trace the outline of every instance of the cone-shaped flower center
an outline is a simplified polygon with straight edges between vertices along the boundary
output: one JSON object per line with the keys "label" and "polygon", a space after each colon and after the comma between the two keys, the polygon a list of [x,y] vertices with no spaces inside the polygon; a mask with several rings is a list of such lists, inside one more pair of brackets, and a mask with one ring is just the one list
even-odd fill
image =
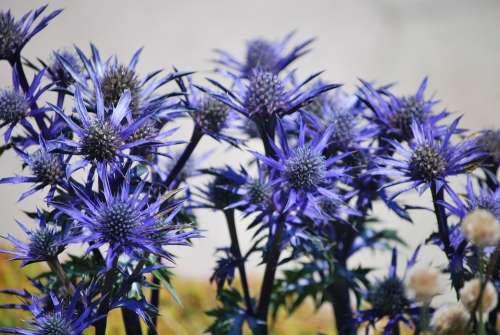
{"label": "cone-shaped flower center", "polygon": [[82,150],[84,155],[86,155],[89,160],[95,160],[100,162],[113,160],[115,158],[115,154],[120,144],[120,138],[116,128],[108,122],[96,120],[85,130],[85,134],[82,140]]}
{"label": "cone-shaped flower center", "polygon": [[426,181],[433,181],[436,177],[441,176],[445,173],[447,164],[443,156],[436,148],[431,145],[427,144],[422,144],[415,149],[412,155],[410,165],[411,172],[413,175],[413,177]]}
{"label": "cone-shaped flower center", "polygon": [[391,316],[402,311],[408,300],[407,299],[404,284],[397,278],[388,278],[377,284],[371,294],[371,302],[374,310],[383,315]]}
{"label": "cone-shaped flower center", "polygon": [[59,314],[53,314],[55,315],[50,315],[46,317],[46,318],[41,325],[39,334],[48,335],[70,335],[71,331],[69,323]]}
{"label": "cone-shaped flower center", "polygon": [[23,36],[20,28],[16,25],[13,17],[9,14],[4,12],[0,12],[0,59],[8,59],[12,58],[15,54],[17,50],[21,45],[23,41]]}
{"label": "cone-shaped flower center", "polygon": [[256,67],[260,67],[264,71],[272,71],[276,65],[277,60],[278,56],[272,44],[264,40],[260,39],[257,39],[250,42],[247,49],[246,62],[247,70],[250,71]]}
{"label": "cone-shaped flower center", "polygon": [[423,102],[419,100],[414,96],[407,97],[402,97],[400,101],[402,102],[400,107],[393,116],[392,123],[397,129],[399,129],[405,138],[411,138],[412,131],[411,130],[411,126],[414,119],[419,124],[425,121],[425,112]]}
{"label": "cone-shaped flower center", "polygon": [[308,189],[318,185],[324,178],[326,171],[326,165],[324,156],[311,150],[308,146],[296,148],[285,163],[285,173],[292,187],[299,189]]}
{"label": "cone-shaped flower center", "polygon": [[285,108],[285,90],[281,81],[278,76],[270,72],[255,71],[251,76],[245,100],[245,104],[249,112],[253,115],[258,114],[271,115],[278,112],[284,108]]}
{"label": "cone-shaped flower center", "polygon": [[31,233],[30,237],[29,252],[35,257],[51,258],[56,256],[60,253],[61,247],[57,243],[57,232],[52,229],[48,228],[41,228]]}
{"label": "cone-shaped flower center", "polygon": [[351,113],[347,111],[337,112],[332,115],[330,121],[333,126],[333,131],[330,139],[334,146],[338,148],[344,148],[348,147],[351,142],[353,138],[353,129],[355,126],[355,118]]}
{"label": "cone-shaped flower center", "polygon": [[102,229],[102,233],[112,242],[125,242],[130,234],[132,233],[139,223],[139,215],[135,209],[128,203],[122,202],[116,202],[102,210],[100,221]]}
{"label": "cone-shaped flower center", "polygon": [[139,83],[135,72],[122,65],[117,65],[109,68],[102,79],[101,88],[103,93],[104,101],[106,106],[115,106],[126,89],[130,91],[132,100],[131,101],[130,107],[132,111],[136,111],[138,107]]}
{"label": "cone-shaped flower center", "polygon": [[229,111],[228,106],[221,102],[215,99],[210,97],[206,97],[203,101],[199,110],[195,114],[195,120],[200,127],[209,131],[217,133],[224,127],[226,122]]}
{"label": "cone-shaped flower center", "polygon": [[258,180],[250,180],[245,186],[247,192],[247,196],[250,203],[255,205],[262,204],[266,202],[270,199],[272,190],[271,190],[270,186]]}
{"label": "cone-shaped flower center", "polygon": [[0,92],[0,120],[9,123],[19,121],[29,113],[29,105],[26,100],[24,96],[20,94],[13,90],[5,89]]}
{"label": "cone-shaped flower center", "polygon": [[40,182],[48,184],[55,184],[59,182],[64,176],[64,168],[61,161],[59,156],[57,154],[53,154],[38,150],[30,156],[30,160],[29,165],[33,173],[37,178]]}

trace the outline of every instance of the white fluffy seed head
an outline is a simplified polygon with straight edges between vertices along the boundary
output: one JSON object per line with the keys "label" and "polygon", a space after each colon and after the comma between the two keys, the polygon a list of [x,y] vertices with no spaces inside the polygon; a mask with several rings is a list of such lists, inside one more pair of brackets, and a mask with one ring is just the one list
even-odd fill
{"label": "white fluffy seed head", "polygon": [[[472,312],[477,304],[480,294],[482,284],[479,278],[475,278],[465,283],[463,287],[460,291],[460,301],[465,308],[470,312]],[[477,311],[481,310],[485,314],[487,314],[496,307],[498,298],[497,293],[495,287],[492,283],[488,281],[485,286],[482,294],[482,298],[479,307]]]}
{"label": "white fluffy seed head", "polygon": [[415,298],[418,302],[429,303],[432,299],[432,298],[442,292],[440,277],[440,272],[435,269],[431,268],[417,267],[413,267],[410,271],[408,275],[406,284],[409,291]]}
{"label": "white fluffy seed head", "polygon": [[500,239],[500,224],[494,215],[489,211],[482,209],[476,209],[466,215],[462,222],[462,229],[465,236],[470,242],[477,246],[482,248],[484,247],[496,245]]}
{"label": "white fluffy seed head", "polygon": [[434,331],[436,335],[465,335],[469,334],[467,330],[467,325],[469,321],[470,315],[461,304],[453,304],[441,307],[435,311],[431,320],[431,326]]}

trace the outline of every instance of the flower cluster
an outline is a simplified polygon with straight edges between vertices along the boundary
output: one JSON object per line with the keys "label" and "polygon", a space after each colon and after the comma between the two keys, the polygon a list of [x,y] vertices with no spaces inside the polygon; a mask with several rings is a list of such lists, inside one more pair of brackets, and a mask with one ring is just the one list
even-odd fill
{"label": "flower cluster", "polygon": [[[292,314],[303,302],[312,299],[316,306],[332,304],[337,334],[352,335],[362,330],[398,334],[403,326],[415,334],[492,334],[498,331],[499,245],[500,241],[499,130],[489,129],[472,136],[433,98],[427,97],[428,78],[424,79],[414,93],[401,95],[393,85],[377,86],[362,79],[353,93],[325,81],[320,71],[300,79],[291,66],[310,50],[312,39],[290,47],[293,33],[276,42],[266,39],[250,40],[242,60],[218,48],[213,75],[204,84],[190,71],[153,71],[143,77],[138,70],[141,48],[125,63],[116,54],[104,58],[93,43],[88,54],[80,47],[57,49],[36,64],[20,55],[25,44],[61,11],[40,18],[46,5],[16,20],[10,12],[0,12],[0,58],[12,66],[12,87],[0,88],[0,124],[4,129],[2,153],[11,148],[27,171],[0,179],[0,184],[29,184],[20,201],[37,192],[44,193],[43,205],[28,215],[35,225],[19,223],[24,239],[8,233],[0,250],[25,266],[44,262],[51,271],[30,279],[37,291],[1,290],[20,299],[21,303],[0,305],[31,312],[32,318],[20,328],[0,328],[0,334],[81,334],[94,327],[97,335],[105,335],[110,310],[121,309],[126,335],[142,335],[141,321],[147,325],[149,334],[156,334],[160,311],[159,300],[162,284],[177,298],[170,282],[172,274],[166,267],[174,264],[173,246],[189,246],[203,234],[197,226],[199,207],[222,213],[231,244],[218,249],[212,281],[216,283],[218,305],[208,312],[214,321],[205,332],[216,334],[243,334],[245,328],[257,335],[269,335],[273,318],[283,309]],[[431,210],[436,229],[423,241],[403,241],[396,230],[388,227],[374,209],[383,206],[410,223],[416,210]],[[201,141],[210,137],[218,147],[238,152],[240,166],[224,160],[224,166],[200,168],[203,159],[216,150],[196,155]],[[356,260],[375,250],[390,259],[387,276],[378,276],[369,261],[354,266]],[[405,204],[400,194],[415,192],[433,199],[425,207]],[[191,137],[184,140],[171,139],[182,117],[191,121]],[[257,257],[263,270],[262,282],[252,289],[248,274]],[[428,248],[442,254],[445,264],[424,263],[420,250]],[[246,223],[253,241],[249,248],[240,244],[239,234]],[[442,306],[436,296],[456,294],[456,301]],[[401,268],[401,257],[418,242],[405,266]],[[195,175],[209,181],[200,186]],[[69,255],[70,248],[84,252]],[[28,67],[33,79],[25,74]]]}

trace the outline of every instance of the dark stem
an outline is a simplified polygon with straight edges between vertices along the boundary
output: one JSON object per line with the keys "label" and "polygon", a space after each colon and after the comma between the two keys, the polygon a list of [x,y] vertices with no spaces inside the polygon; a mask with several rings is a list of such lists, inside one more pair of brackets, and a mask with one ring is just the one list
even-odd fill
{"label": "dark stem", "polygon": [[[57,106],[62,109],[64,104],[65,97],[65,93],[61,92],[58,92],[57,97]],[[58,116],[59,116],[59,114],[55,114]]]}
{"label": "dark stem", "polygon": [[142,333],[141,324],[139,319],[136,314],[132,311],[124,308],[122,308],[121,313],[122,311],[122,316],[123,322],[125,326],[125,330],[127,335],[141,335]]}
{"label": "dark stem", "polygon": [[235,222],[235,217],[234,208],[229,210],[225,210],[224,213],[226,220],[230,236],[231,242],[231,249],[234,256],[236,257],[238,269],[240,274],[244,297],[248,312],[252,315],[253,314],[253,310],[247,277],[244,260],[242,256],[237,233]]}
{"label": "dark stem", "polygon": [[277,156],[270,144],[270,141],[274,141],[275,131],[275,121],[271,119],[264,119],[256,118],[255,122],[259,131],[260,136],[263,143],[264,148],[266,156],[274,158]]}
{"label": "dark stem", "polygon": [[280,256],[280,246],[285,227],[285,223],[283,218],[278,219],[276,232],[272,240],[270,249],[265,259],[266,265],[262,283],[258,307],[256,316],[262,323],[258,330],[258,335],[268,335],[268,330],[267,319],[273,286]]}
{"label": "dark stem", "polygon": [[73,296],[75,292],[75,288],[67,276],[62,266],[57,257],[55,257],[47,261],[49,265],[50,269],[54,272],[61,283],[65,289],[68,296]]}
{"label": "dark stem", "polygon": [[190,140],[188,144],[185,148],[181,156],[180,156],[171,172],[169,174],[165,182],[165,187],[169,188],[174,180],[176,179],[178,175],[182,170],[188,160],[201,139],[204,133],[196,126],[195,126]]}
{"label": "dark stem", "polygon": [[449,228],[447,223],[447,219],[444,206],[441,204],[444,200],[444,189],[442,188],[437,192],[437,187],[435,182],[432,182],[431,187],[432,199],[433,197],[434,210],[438,224],[438,231],[440,239],[444,246],[445,253],[450,263],[450,270],[452,278],[452,283],[458,298],[460,289],[463,285],[463,274],[461,262],[455,262],[454,255],[455,251],[450,241],[449,234]]}
{"label": "dark stem", "polygon": [[[183,152],[177,161],[174,167],[167,177],[165,183],[165,187],[169,189],[185,165],[203,136],[203,132],[199,127],[195,126],[190,140],[188,144],[185,148]],[[150,302],[157,310],[159,310],[160,296],[160,281],[157,277],[153,277],[153,283],[156,287],[152,289],[151,293]],[[156,326],[158,317],[156,313],[150,316],[155,326]],[[150,329],[148,333],[149,335],[153,335],[154,331]]]}
{"label": "dark stem", "polygon": [[109,311],[113,286],[116,278],[116,269],[118,258],[117,256],[113,263],[112,267],[107,273],[104,280],[104,284],[101,291],[101,296],[102,300],[99,306],[97,313],[99,315],[104,315],[106,316],[99,320],[95,323],[96,331],[96,335],[105,335],[106,331],[107,323],[107,315]]}

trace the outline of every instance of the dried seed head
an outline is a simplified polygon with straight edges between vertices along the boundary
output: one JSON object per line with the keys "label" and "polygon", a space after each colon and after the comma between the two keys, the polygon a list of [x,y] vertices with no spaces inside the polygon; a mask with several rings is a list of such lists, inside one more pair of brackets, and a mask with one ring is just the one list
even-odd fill
{"label": "dried seed head", "polygon": [[431,326],[437,335],[465,335],[469,334],[467,327],[470,317],[469,313],[467,312],[461,304],[455,304],[451,305],[448,305],[441,307],[435,311],[431,320]]}
{"label": "dried seed head", "polygon": [[294,188],[301,189],[309,189],[319,184],[324,179],[326,171],[326,164],[324,156],[319,153],[315,152],[307,146],[306,146],[295,149],[285,163],[285,173],[290,183]]}
{"label": "dried seed head", "polygon": [[410,270],[408,275],[408,279],[407,286],[410,292],[415,296],[415,300],[426,303],[429,303],[433,297],[441,293],[440,272],[432,268],[419,268],[415,267]]}
{"label": "dried seed head", "polygon": [[462,229],[465,236],[471,243],[481,248],[489,246],[495,246],[500,240],[500,224],[496,217],[489,211],[482,209],[475,209],[464,217],[462,221]]}
{"label": "dried seed head", "polygon": [[[482,284],[480,278],[475,278],[465,283],[460,292],[460,302],[469,312],[473,311],[478,301],[480,294]],[[481,310],[483,314],[487,314],[495,308],[497,304],[497,298],[498,300],[496,289],[494,285],[488,281],[486,285],[482,294],[482,297],[479,308],[477,311]]]}

